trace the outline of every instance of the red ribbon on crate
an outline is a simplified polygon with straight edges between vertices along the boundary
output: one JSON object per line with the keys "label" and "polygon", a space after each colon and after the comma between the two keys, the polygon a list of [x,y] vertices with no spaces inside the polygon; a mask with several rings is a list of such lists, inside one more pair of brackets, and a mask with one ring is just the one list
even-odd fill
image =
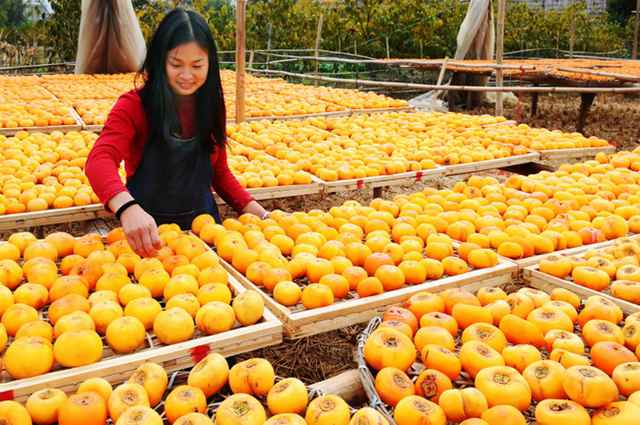
{"label": "red ribbon on crate", "polygon": [[416,174],[415,180],[416,182],[420,182],[422,179],[423,175],[422,171],[417,171]]}
{"label": "red ribbon on crate", "polygon": [[11,390],[6,391],[0,392],[0,401],[7,401],[14,400],[14,392]]}
{"label": "red ribbon on crate", "polygon": [[364,187],[364,181],[361,179],[360,179],[356,181],[356,185],[357,189],[363,189]]}
{"label": "red ribbon on crate", "polygon": [[207,356],[209,354],[211,350],[209,346],[210,345],[204,344],[206,345],[195,346],[197,347],[192,348],[190,353],[192,359],[194,363],[197,363]]}

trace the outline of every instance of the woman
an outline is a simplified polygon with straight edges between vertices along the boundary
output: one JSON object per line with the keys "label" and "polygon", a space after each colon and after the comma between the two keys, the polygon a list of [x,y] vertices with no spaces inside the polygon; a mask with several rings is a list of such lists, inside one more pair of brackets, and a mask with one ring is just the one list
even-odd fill
{"label": "woman", "polygon": [[[164,18],[153,36],[140,74],[144,80],[143,88],[121,95],[110,113],[103,130],[88,157],[85,172],[95,192],[103,204],[119,218],[130,245],[139,255],[152,256],[160,246],[157,225],[165,223],[177,223],[183,228],[189,228],[192,220],[199,214],[210,213],[219,223],[220,219],[211,191],[212,187],[227,203],[240,213],[251,213],[265,219],[268,214],[237,181],[228,168],[225,146],[225,108],[215,44],[205,20],[195,12],[175,9]],[[127,177],[126,188],[118,174],[119,163],[124,160]]]}

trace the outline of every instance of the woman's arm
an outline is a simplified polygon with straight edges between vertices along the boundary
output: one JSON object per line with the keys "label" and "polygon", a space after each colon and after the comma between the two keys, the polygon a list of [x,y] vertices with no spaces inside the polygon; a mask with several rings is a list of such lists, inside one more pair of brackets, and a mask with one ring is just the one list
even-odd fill
{"label": "woman's arm", "polygon": [[[135,120],[140,117],[140,105],[133,96],[138,95],[129,93],[120,98],[109,115],[102,132],[88,156],[85,166],[85,172],[94,191],[105,206],[113,212],[117,212],[122,206],[133,199],[127,190],[118,172],[120,164],[124,158],[130,157],[133,150],[136,137],[136,127]],[[160,246],[156,223],[153,218],[137,205],[131,205],[122,212],[120,220],[128,241],[133,250],[141,256],[152,256]]]}
{"label": "woman's arm", "polygon": [[239,213],[250,213],[262,218],[267,212],[257,201],[253,200],[251,196],[246,189],[241,186],[228,167],[226,149],[222,148],[216,147],[212,157],[213,178],[212,185],[214,189],[223,199],[230,206]]}

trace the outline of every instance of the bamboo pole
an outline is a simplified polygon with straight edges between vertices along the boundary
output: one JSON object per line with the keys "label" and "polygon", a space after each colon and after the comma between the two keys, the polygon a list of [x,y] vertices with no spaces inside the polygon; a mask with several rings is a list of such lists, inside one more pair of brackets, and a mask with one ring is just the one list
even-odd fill
{"label": "bamboo pole", "polygon": [[[506,0],[498,0],[498,12],[496,46],[496,63],[499,65],[503,65],[504,39],[504,30],[506,7]],[[496,99],[495,116],[503,116],[503,101],[502,92],[497,92]],[[496,76],[496,87],[503,87],[503,71],[501,67],[495,70]]]}
{"label": "bamboo pole", "polygon": [[236,122],[241,124],[245,119],[245,46],[246,38],[245,17],[246,5],[245,0],[237,0],[236,3]]}
{"label": "bamboo pole", "polygon": [[[314,53],[315,59],[315,74],[317,75],[319,72],[319,50],[321,38],[323,23],[323,14],[321,13],[318,20],[316,36]],[[315,81],[315,85],[317,85],[318,81]]]}
{"label": "bamboo pole", "polygon": [[638,40],[640,25],[640,0],[637,0],[635,13],[634,34],[633,46],[632,55],[632,59],[635,60],[637,59],[638,47]]}
{"label": "bamboo pole", "polygon": [[250,69],[249,71],[258,73],[287,76],[306,79],[317,79],[321,81],[350,84],[356,83],[365,86],[408,88],[418,89],[427,91],[432,90],[492,92],[554,93],[640,93],[640,86],[636,87],[551,87],[529,86],[510,86],[502,87],[480,86],[440,86],[433,84],[405,83],[399,82],[388,82],[382,81],[346,79],[295,73],[285,71]]}

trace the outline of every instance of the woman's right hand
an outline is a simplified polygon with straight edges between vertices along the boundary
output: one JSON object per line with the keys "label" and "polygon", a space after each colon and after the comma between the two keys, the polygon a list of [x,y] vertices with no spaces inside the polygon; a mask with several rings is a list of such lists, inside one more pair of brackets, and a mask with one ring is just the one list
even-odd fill
{"label": "woman's right hand", "polygon": [[155,255],[157,251],[162,245],[160,240],[156,223],[153,217],[146,212],[138,205],[132,205],[121,214],[120,219],[123,230],[132,249],[139,255],[143,257],[151,257]]}

